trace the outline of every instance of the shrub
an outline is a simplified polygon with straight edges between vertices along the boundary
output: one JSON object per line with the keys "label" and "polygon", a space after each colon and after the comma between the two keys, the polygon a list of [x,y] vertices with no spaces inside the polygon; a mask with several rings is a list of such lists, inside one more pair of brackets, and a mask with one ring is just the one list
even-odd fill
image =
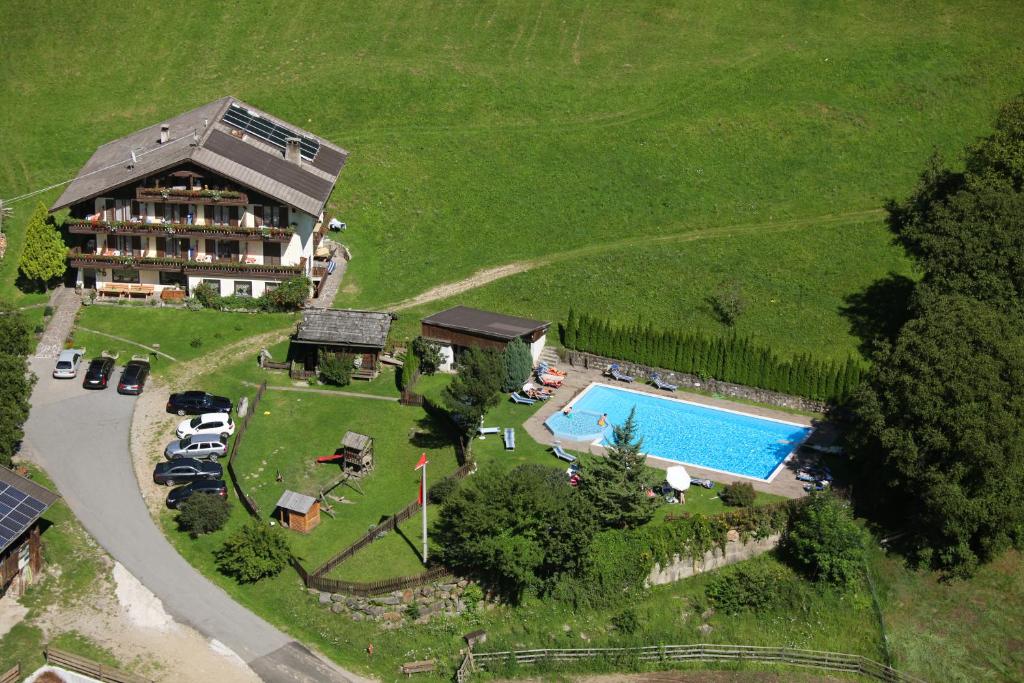
{"label": "shrub", "polygon": [[796,579],[787,568],[773,561],[756,560],[740,563],[716,572],[711,578],[705,588],[705,595],[716,608],[731,614],[747,610],[761,610],[780,604],[796,587]]}
{"label": "shrub", "polygon": [[184,504],[177,516],[176,521],[180,530],[187,532],[194,538],[204,534],[215,532],[223,528],[229,516],[229,504],[226,498],[214,495],[193,495]]}
{"label": "shrub", "polygon": [[756,493],[751,483],[747,482],[736,482],[726,486],[720,495],[720,499],[727,505],[735,507],[753,507],[756,496]]}
{"label": "shrub", "polygon": [[458,488],[459,482],[453,478],[446,478],[439,481],[429,489],[428,498],[430,503],[437,504],[441,504],[448,498],[450,494]]}
{"label": "shrub", "polygon": [[281,283],[275,288],[265,293],[262,298],[264,306],[268,311],[292,311],[300,309],[304,306],[309,297],[310,289],[312,285],[311,281],[305,276],[291,278]]}
{"label": "shrub", "polygon": [[409,388],[415,380],[417,374],[419,370],[419,358],[413,353],[408,353],[405,358],[401,372],[397,374],[399,386],[399,390],[403,390]]}
{"label": "shrub", "polygon": [[484,595],[482,590],[478,584],[471,582],[465,588],[462,595],[462,600],[471,611],[476,609],[484,598]]}
{"label": "shrub", "polygon": [[829,492],[813,494],[807,503],[797,510],[786,539],[785,548],[796,567],[814,579],[844,586],[850,584],[861,572],[864,562],[864,532],[856,523],[848,506]]}
{"label": "shrub", "polygon": [[532,357],[528,346],[520,338],[515,338],[507,345],[503,354],[504,374],[501,388],[503,392],[509,392],[519,390],[531,374],[533,367]]}
{"label": "shrub", "polygon": [[224,574],[232,577],[241,583],[255,583],[261,579],[277,575],[287,564],[291,556],[287,541],[280,530],[264,525],[261,521],[252,519],[228,537],[223,546],[215,552],[217,567]]}
{"label": "shrub", "polygon": [[199,348],[203,345],[203,340],[199,337],[194,337],[190,342],[190,346],[193,348]]}
{"label": "shrub", "polygon": [[44,317],[49,317],[53,315],[54,311],[53,307],[50,305],[45,305],[43,313]]}
{"label": "shrub", "polygon": [[408,605],[403,615],[410,621],[414,621],[420,617],[421,614],[419,605],[415,600]]}
{"label": "shrub", "polygon": [[351,382],[354,355],[350,354],[336,354],[320,350],[318,356],[318,370],[321,378],[325,383],[340,386],[346,386]]}
{"label": "shrub", "polygon": [[36,335],[40,335],[44,333],[45,329],[44,325],[40,323],[41,324],[36,324],[34,328],[34,332]]}
{"label": "shrub", "polygon": [[626,634],[633,634],[639,629],[639,618],[634,607],[629,607],[614,615],[611,619],[611,624],[620,632]]}
{"label": "shrub", "polygon": [[737,320],[746,308],[746,303],[742,295],[739,282],[734,280],[730,280],[720,284],[714,294],[708,296],[706,300],[715,316],[720,322],[728,327],[734,326]]}
{"label": "shrub", "polygon": [[221,298],[219,294],[219,290],[211,284],[207,283],[200,283],[193,291],[193,298],[201,304],[205,308],[219,309],[221,306]]}
{"label": "shrub", "polygon": [[434,374],[442,363],[442,359],[438,345],[419,336],[413,340],[411,347],[413,353],[418,357],[420,371],[424,374],[430,375]]}

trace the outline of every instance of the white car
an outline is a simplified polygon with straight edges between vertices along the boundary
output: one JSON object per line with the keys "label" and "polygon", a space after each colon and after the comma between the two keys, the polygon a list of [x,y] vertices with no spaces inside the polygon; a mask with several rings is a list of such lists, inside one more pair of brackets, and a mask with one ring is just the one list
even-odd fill
{"label": "white car", "polygon": [[65,349],[59,355],[52,376],[59,379],[68,379],[75,378],[81,361],[85,354],[85,349]]}
{"label": "white car", "polygon": [[179,439],[198,434],[213,434],[226,438],[234,433],[235,425],[228,413],[206,413],[181,421],[176,430],[176,435]]}

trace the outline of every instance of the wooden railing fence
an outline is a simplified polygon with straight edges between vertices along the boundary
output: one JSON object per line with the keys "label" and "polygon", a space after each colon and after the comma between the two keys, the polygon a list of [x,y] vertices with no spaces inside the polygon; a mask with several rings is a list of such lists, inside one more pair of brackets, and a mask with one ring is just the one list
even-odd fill
{"label": "wooden railing fence", "polygon": [[571,649],[543,649],[491,652],[475,652],[472,656],[473,665],[481,669],[499,669],[503,666],[568,664],[589,660],[605,660],[613,665],[617,662],[671,663],[676,662],[733,662],[742,661],[808,667],[857,674],[888,683],[924,683],[920,680],[863,656],[792,648],[755,646],[707,644],[687,645],[664,645],[640,647]]}
{"label": "wooden railing fence", "polygon": [[255,500],[242,489],[234,469],[234,461],[250,420],[255,413],[260,401],[268,388],[266,382],[262,382],[259,386],[245,416],[237,426],[233,444],[228,459],[227,468],[233,487],[238,498],[251,516],[258,518],[262,517],[259,507]]}
{"label": "wooden railing fence", "polygon": [[21,679],[21,668],[19,663],[0,675],[0,683],[18,683]]}
{"label": "wooden railing fence", "polygon": [[471,675],[475,670],[473,654],[471,649],[467,651],[461,664],[457,670],[455,677],[456,683],[467,683],[469,680]]}
{"label": "wooden railing fence", "polygon": [[48,664],[59,667],[94,678],[105,683],[151,683],[150,680],[94,661],[90,659],[48,646],[44,651],[44,655]]}
{"label": "wooden railing fence", "polygon": [[394,577],[373,582],[351,582],[319,576],[308,575],[305,583],[307,588],[334,593],[343,593],[362,596],[382,595],[397,590],[418,587],[430,582],[452,576],[450,570],[443,566],[434,568],[420,574],[402,577]]}

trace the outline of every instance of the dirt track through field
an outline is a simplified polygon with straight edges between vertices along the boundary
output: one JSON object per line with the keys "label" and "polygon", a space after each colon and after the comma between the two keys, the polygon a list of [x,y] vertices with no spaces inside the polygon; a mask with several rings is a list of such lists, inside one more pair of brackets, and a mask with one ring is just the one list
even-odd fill
{"label": "dirt track through field", "polygon": [[405,310],[435,301],[446,299],[483,286],[500,279],[560,262],[633,247],[647,247],[655,245],[695,241],[719,237],[730,237],[753,232],[783,232],[811,227],[836,227],[880,217],[885,213],[882,209],[869,209],[838,214],[831,214],[791,220],[732,225],[706,229],[691,230],[665,235],[642,235],[615,241],[603,242],[532,259],[517,261],[500,266],[481,270],[464,279],[434,287],[418,295],[382,308],[386,310],[398,311]]}

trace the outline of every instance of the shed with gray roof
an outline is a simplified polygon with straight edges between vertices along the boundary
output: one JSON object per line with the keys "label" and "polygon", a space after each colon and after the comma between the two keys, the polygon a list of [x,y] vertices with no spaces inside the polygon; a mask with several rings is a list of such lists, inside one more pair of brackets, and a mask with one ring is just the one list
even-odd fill
{"label": "shed with gray roof", "polygon": [[471,347],[495,349],[501,351],[514,339],[519,338],[529,347],[535,364],[538,360],[545,345],[549,322],[513,316],[462,306],[457,306],[421,319],[421,333],[424,338],[440,344],[443,361],[441,369],[450,370],[461,350]]}
{"label": "shed with gray roof", "polygon": [[305,533],[309,532],[320,523],[320,510],[319,501],[313,497],[288,490],[285,491],[276,504],[276,512],[282,526]]}
{"label": "shed with gray roof", "polygon": [[380,355],[387,343],[387,339],[394,316],[388,312],[342,309],[307,309],[304,313],[293,340],[293,357],[302,360],[308,370],[315,370],[320,350],[338,354],[353,354],[356,358],[357,369],[353,377],[359,379],[371,379],[375,377]]}

